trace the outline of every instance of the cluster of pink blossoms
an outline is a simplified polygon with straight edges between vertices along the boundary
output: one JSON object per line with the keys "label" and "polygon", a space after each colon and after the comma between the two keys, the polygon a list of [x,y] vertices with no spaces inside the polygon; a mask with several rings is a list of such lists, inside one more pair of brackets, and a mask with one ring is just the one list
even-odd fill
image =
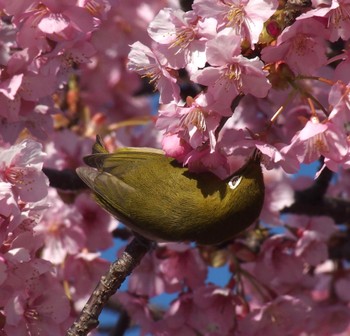
{"label": "cluster of pink blossoms", "polygon": [[[162,141],[163,149],[170,155],[196,169],[211,170],[221,176],[223,161],[229,161],[227,157],[237,153],[242,154],[242,148],[259,148],[270,166],[282,166],[287,173],[296,173],[300,168],[300,164],[314,162],[322,155],[325,159],[325,165],[334,171],[341,167],[349,167],[350,151],[345,126],[349,119],[349,98],[347,85],[349,81],[349,61],[347,51],[333,59],[327,59],[327,41],[333,42],[341,38],[347,40],[349,36],[345,31],[346,22],[349,18],[345,13],[348,4],[337,3],[327,10],[314,9],[298,17],[297,21],[282,32],[273,44],[264,46],[259,57],[244,56],[243,45],[250,46],[254,52],[265,22],[274,14],[278,5],[277,1],[204,1],[194,1],[193,10],[186,13],[179,9],[166,8],[160,11],[147,29],[152,42],[147,46],[139,42],[133,43],[129,58],[129,67],[154,82],[160,93],[161,107],[156,127],[164,133]],[[276,85],[271,84],[267,65],[281,62],[294,74],[289,79],[293,81],[295,99],[290,103],[291,86],[281,91],[282,77]],[[186,69],[191,82],[207,87],[194,98],[189,97],[184,101],[180,96],[181,79],[179,75],[179,69]],[[267,137],[252,137],[252,133],[263,133],[274,112],[288,99],[285,110],[277,122],[279,127],[269,129]],[[333,80],[333,87],[320,86],[315,80],[324,73]],[[232,116],[231,103],[241,95],[245,95],[240,104],[242,112],[235,111]],[[343,60],[332,71],[326,66],[336,61]],[[306,98],[316,96],[311,110]],[[228,119],[223,128],[221,124],[224,117]],[[325,102],[326,110],[322,108],[321,102]]]}
{"label": "cluster of pink blossoms", "polygon": [[[301,15],[287,24],[277,14],[280,10],[278,0],[194,0],[191,11],[184,12],[177,1],[57,0],[0,0],[0,335],[64,335],[109,264],[98,254],[113,244],[112,233],[117,223],[96,205],[87,193],[62,191],[51,187],[42,169],[72,170],[84,164],[82,158],[91,151],[94,136],[99,132],[110,149],[120,146],[145,146],[162,147],[167,155],[174,157],[195,171],[211,171],[221,177],[228,176],[256,147],[262,152],[266,190],[265,203],[260,218],[263,229],[249,232],[236,239],[221,250],[184,244],[159,244],[155,250],[148,254],[130,278],[127,291],[114,296],[145,334],[160,335],[346,335],[350,330],[350,270],[344,256],[329,255],[330,246],[343,239],[344,234],[330,216],[281,215],[281,210],[293,204],[295,192],[313,184],[311,179],[291,179],[289,174],[298,172],[301,165],[324,159],[319,176],[326,167],[337,174],[337,182],[329,187],[328,196],[350,198],[350,139],[349,134],[350,112],[350,0],[333,1],[328,4],[315,1],[312,7],[303,6]],[[207,282],[209,266],[228,266],[230,275],[223,286]],[[150,299],[165,293],[176,294],[169,307],[157,310]],[[153,102],[145,78],[158,90],[160,107],[157,116],[151,115]],[[336,43],[343,43],[343,48],[335,54],[333,48]],[[194,94],[183,96],[189,87]],[[269,228],[278,226],[277,233]]]}

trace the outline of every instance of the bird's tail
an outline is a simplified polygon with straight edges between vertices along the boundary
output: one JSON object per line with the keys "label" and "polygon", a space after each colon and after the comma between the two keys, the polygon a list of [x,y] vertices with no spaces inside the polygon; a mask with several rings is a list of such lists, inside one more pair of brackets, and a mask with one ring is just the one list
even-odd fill
{"label": "bird's tail", "polygon": [[105,153],[103,154],[109,153],[104,144],[102,139],[100,135],[97,135],[96,138],[96,140],[92,148],[92,154],[101,153]]}

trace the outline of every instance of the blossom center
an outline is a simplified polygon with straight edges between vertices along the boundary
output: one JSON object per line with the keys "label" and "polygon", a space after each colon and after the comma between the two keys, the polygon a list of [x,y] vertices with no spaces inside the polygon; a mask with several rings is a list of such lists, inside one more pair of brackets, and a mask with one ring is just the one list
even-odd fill
{"label": "blossom center", "polygon": [[49,226],[48,231],[48,233],[54,236],[60,236],[61,231],[62,227],[62,225],[58,222],[56,221],[52,221]]}
{"label": "blossom center", "polygon": [[206,131],[206,127],[205,118],[203,112],[200,108],[197,107],[193,109],[186,115],[185,115],[181,123],[181,125],[185,126],[187,129],[189,125],[192,125],[202,132]]}
{"label": "blossom center", "polygon": [[9,183],[14,184],[24,184],[24,177],[27,175],[25,170],[23,168],[17,167],[7,167],[4,173],[6,179]]}
{"label": "blossom center", "polygon": [[221,76],[216,80],[215,84],[222,86],[224,90],[229,91],[229,90],[232,85],[235,85],[238,91],[241,91],[242,87],[241,68],[236,64],[229,64],[224,70],[221,74]]}
{"label": "blossom center", "polygon": [[85,8],[93,15],[96,16],[100,14],[104,8],[104,6],[98,3],[98,2],[94,0],[90,0],[85,4]]}
{"label": "blossom center", "polygon": [[161,77],[161,72],[156,66],[152,65],[141,65],[143,66],[138,66],[136,67],[136,71],[141,73],[141,77],[143,78],[147,78],[150,84],[156,85],[159,80]]}
{"label": "blossom center", "polygon": [[315,43],[308,37],[303,34],[297,34],[293,41],[293,48],[295,51],[299,56],[303,56],[307,54],[313,47]]}
{"label": "blossom center", "polygon": [[324,134],[322,133],[316,135],[314,141],[314,146],[317,151],[321,153],[325,153],[329,152],[329,148]]}
{"label": "blossom center", "polygon": [[340,23],[345,21],[349,21],[350,19],[350,15],[349,6],[343,5],[339,5],[339,7],[334,9],[329,17],[328,24],[329,26],[331,23],[334,27],[339,28],[340,28]]}
{"label": "blossom center", "polygon": [[226,20],[228,21],[227,26],[230,26],[236,29],[236,33],[239,34],[241,33],[241,28],[245,21],[245,15],[244,6],[241,4],[227,4],[230,8],[225,16]]}
{"label": "blossom center", "polygon": [[324,133],[320,133],[311,138],[309,142],[307,142],[307,152],[309,156],[311,160],[315,154],[318,156],[321,154],[324,154],[329,152],[329,147]]}
{"label": "blossom center", "polygon": [[195,36],[195,32],[192,28],[188,27],[184,27],[177,30],[176,34],[176,38],[174,42],[170,45],[170,48],[176,47],[180,47],[179,51],[177,51],[177,53],[187,48],[192,41],[194,40]]}

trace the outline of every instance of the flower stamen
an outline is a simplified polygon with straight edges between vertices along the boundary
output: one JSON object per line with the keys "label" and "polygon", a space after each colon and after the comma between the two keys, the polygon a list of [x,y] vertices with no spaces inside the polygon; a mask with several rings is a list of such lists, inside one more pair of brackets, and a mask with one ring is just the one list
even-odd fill
{"label": "flower stamen", "polygon": [[185,28],[178,29],[176,33],[176,38],[174,42],[168,47],[170,48],[179,47],[179,50],[175,53],[178,53],[182,51],[188,47],[191,42],[195,39],[195,33],[193,29],[189,27],[183,27]]}
{"label": "flower stamen", "polygon": [[204,132],[205,132],[207,128],[204,115],[202,110],[197,107],[193,109],[187,114],[182,118],[180,125],[186,127],[187,129],[191,125],[195,126],[199,131]]}

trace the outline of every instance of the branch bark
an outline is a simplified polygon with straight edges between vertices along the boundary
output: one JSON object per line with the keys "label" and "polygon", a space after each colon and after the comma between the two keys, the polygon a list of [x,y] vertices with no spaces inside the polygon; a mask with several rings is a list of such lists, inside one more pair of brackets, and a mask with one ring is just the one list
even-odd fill
{"label": "branch bark", "polygon": [[350,200],[341,198],[326,196],[327,190],[333,176],[333,172],[326,168],[325,167],[320,175],[312,186],[304,190],[295,192],[295,200],[292,205],[283,209],[281,213],[303,214],[311,216],[328,216],[334,219],[335,223],[341,224],[350,221]]}
{"label": "branch bark", "polygon": [[97,286],[87,302],[78,318],[67,332],[66,336],[85,336],[92,330],[97,327],[99,323],[98,318],[102,310],[107,303],[109,299],[119,288],[126,278],[140,262],[146,253],[150,250],[152,242],[142,237],[135,237],[128,245],[120,258],[113,263],[106,275],[101,278]]}
{"label": "branch bark", "polygon": [[305,202],[302,198],[300,199],[297,198],[294,203],[290,206],[283,209],[281,213],[302,214],[313,216],[328,216],[332,218],[338,224],[342,224],[350,221],[350,204],[349,200],[340,199],[340,198],[325,197],[324,199],[317,202]]}

